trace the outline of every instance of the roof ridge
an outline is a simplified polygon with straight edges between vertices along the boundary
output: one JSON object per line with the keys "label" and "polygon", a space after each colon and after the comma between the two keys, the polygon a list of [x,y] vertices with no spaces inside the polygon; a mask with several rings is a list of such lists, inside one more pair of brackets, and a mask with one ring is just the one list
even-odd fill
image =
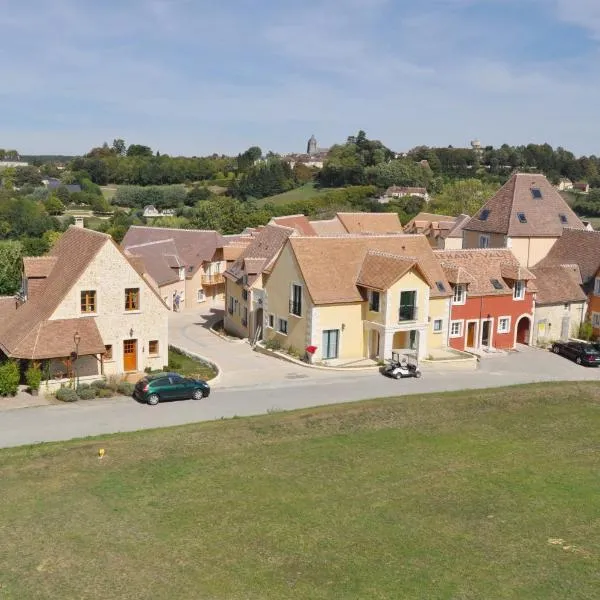
{"label": "roof ridge", "polygon": [[188,229],[168,227],[156,227],[144,225],[131,225],[130,228],[142,229],[155,230],[180,231],[187,232],[215,233],[220,235],[218,231],[214,230],[192,229]]}
{"label": "roof ridge", "polygon": [[67,231],[72,230],[82,231],[87,233],[108,239],[112,239],[112,235],[108,234],[91,229],[87,228],[83,228],[76,225],[69,225]]}
{"label": "roof ridge", "polygon": [[174,239],[172,238],[166,238],[168,239],[157,240],[135,244],[128,246],[124,249],[138,248],[153,245],[167,243],[174,243]]}
{"label": "roof ridge", "polygon": [[306,218],[306,215],[302,214],[304,213],[299,213],[297,214],[287,215],[277,216],[271,217],[271,220],[276,219],[285,218],[298,217],[302,217]]}
{"label": "roof ridge", "polygon": [[418,261],[417,257],[410,256],[397,254],[378,250],[371,249],[367,249],[366,255],[378,256],[397,259]]}

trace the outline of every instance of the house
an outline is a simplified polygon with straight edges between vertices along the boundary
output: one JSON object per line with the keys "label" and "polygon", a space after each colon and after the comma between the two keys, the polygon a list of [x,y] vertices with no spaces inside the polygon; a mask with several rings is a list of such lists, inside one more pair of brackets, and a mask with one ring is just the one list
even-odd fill
{"label": "house", "polygon": [[566,178],[561,178],[555,188],[559,191],[568,191],[573,189],[573,183],[570,179]]}
{"label": "house", "polygon": [[422,234],[426,236],[431,246],[438,249],[462,249],[462,228],[465,223],[470,220],[469,215],[462,214],[454,217],[421,212],[405,225],[404,232],[411,234]]}
{"label": "house", "polygon": [[589,193],[590,187],[590,185],[584,182],[576,182],[578,183],[574,183],[572,187],[573,191],[574,191],[586,194]]}
{"label": "house", "polygon": [[464,249],[459,250],[435,251],[436,255],[452,288],[451,316],[448,333],[450,346],[456,350],[483,351],[493,348],[502,349],[513,349],[517,343],[530,344],[534,309],[535,276],[526,268],[521,265],[509,249]]}
{"label": "house", "polygon": [[0,319],[0,350],[6,357],[42,363],[42,371],[57,385],[75,374],[81,380],[95,379],[100,376],[162,368],[168,361],[168,310],[156,291],[126,257],[109,235],[72,226],[62,236],[47,256],[23,259],[23,291],[18,308],[10,307],[9,319]]}
{"label": "house", "polygon": [[542,260],[567,228],[584,229],[584,225],[558,192],[542,174],[516,173],[507,182],[463,227],[463,248],[509,248],[524,267],[533,266]]}
{"label": "house", "polygon": [[218,232],[210,230],[188,230],[169,228],[138,226],[131,226],[120,245],[128,257],[137,258],[144,266],[145,271],[154,283],[165,303],[172,309],[193,308],[206,301],[223,302],[225,287],[223,274],[227,267],[224,249],[228,242]]}
{"label": "house", "polygon": [[63,187],[67,189],[71,193],[77,193],[82,191],[81,185],[77,184],[63,184],[60,179],[52,178],[46,178],[42,180],[43,185],[47,188],[53,190]]}
{"label": "house", "polygon": [[409,196],[413,196],[421,198],[427,202],[429,202],[430,198],[426,188],[420,187],[413,187],[391,186],[386,189],[386,190],[383,196],[379,200],[380,203],[386,203],[393,199],[397,199]]}
{"label": "house", "polygon": [[588,298],[581,286],[581,276],[578,265],[561,265],[542,267],[532,267],[531,271],[536,277],[535,315],[533,329],[532,344],[543,345],[559,339],[565,340],[571,337],[577,337],[579,328],[586,318]]}
{"label": "house", "polygon": [[289,236],[283,248],[273,261],[264,284],[263,311],[265,340],[293,349],[302,355],[307,347],[314,346],[314,360],[323,361],[371,358],[388,359],[394,349],[414,352],[421,358],[426,357],[431,349],[445,347],[449,308],[450,287],[442,269],[425,237],[416,235],[388,234],[366,236],[361,234],[327,237],[306,237],[295,234]]}
{"label": "house", "polygon": [[146,205],[143,210],[143,218],[156,218],[174,216],[176,211],[173,209],[167,209],[159,210],[153,205]]}
{"label": "house", "polygon": [[600,232],[575,229],[566,229],[561,237],[552,248],[548,254],[539,264],[535,265],[535,269],[541,268],[573,265],[578,268],[581,281],[581,286],[589,301],[588,308],[588,315],[592,323],[595,336],[600,336],[600,281],[598,275],[600,268]]}

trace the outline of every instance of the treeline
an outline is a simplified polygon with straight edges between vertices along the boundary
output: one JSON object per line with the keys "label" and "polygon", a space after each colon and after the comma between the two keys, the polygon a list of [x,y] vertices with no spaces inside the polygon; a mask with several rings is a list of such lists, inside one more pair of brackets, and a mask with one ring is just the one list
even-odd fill
{"label": "treeline", "polygon": [[572,209],[580,216],[585,217],[600,217],[600,189],[593,189],[587,194],[576,194],[574,200],[571,205]]}

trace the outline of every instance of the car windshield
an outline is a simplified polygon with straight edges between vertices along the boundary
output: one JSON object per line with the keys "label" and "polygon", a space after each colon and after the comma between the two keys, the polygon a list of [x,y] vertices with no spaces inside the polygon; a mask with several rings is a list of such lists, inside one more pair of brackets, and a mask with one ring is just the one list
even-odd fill
{"label": "car windshield", "polygon": [[595,346],[591,345],[587,345],[583,347],[583,350],[586,354],[591,355],[600,355],[600,352],[597,350]]}

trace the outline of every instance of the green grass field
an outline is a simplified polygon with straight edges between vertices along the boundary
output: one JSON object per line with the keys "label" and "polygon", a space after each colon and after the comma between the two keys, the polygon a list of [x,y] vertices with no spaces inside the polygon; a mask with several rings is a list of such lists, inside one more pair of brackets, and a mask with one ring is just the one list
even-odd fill
{"label": "green grass field", "polygon": [[309,183],[300,187],[281,194],[276,195],[264,198],[257,202],[258,205],[262,205],[266,203],[280,204],[284,204],[297,201],[310,199],[318,196],[324,193],[332,191],[339,188],[332,188],[324,189],[316,188],[313,183]]}
{"label": "green grass field", "polygon": [[[597,383],[550,384],[387,399],[246,419],[240,419],[0,451],[1,504],[0,595],[3,599],[97,598],[270,600],[293,599],[588,599],[597,598],[600,587],[600,515],[598,432],[600,428],[600,389]],[[107,452],[103,460],[96,456],[101,446]]]}
{"label": "green grass field", "polygon": [[117,192],[118,186],[114,185],[106,186],[102,186],[101,189],[103,196],[110,202],[111,202]]}

